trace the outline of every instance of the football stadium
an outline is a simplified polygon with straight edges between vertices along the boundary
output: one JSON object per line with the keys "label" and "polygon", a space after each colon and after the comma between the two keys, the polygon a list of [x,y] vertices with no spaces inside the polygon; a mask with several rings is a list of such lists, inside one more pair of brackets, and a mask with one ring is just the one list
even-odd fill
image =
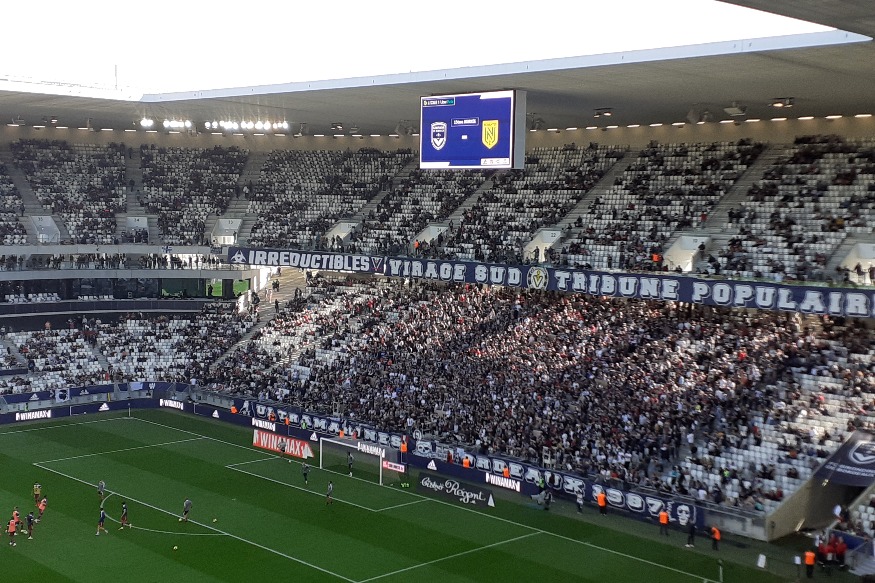
{"label": "football stadium", "polygon": [[283,6],[259,2],[234,7],[235,16],[158,2],[151,17],[117,14],[100,4],[17,8],[0,74],[0,504],[5,510],[3,552],[6,571],[33,581],[249,581],[257,579],[364,582],[580,581],[598,583],[778,583],[827,578],[836,582],[875,581],[875,13],[864,0],[676,0],[641,2],[439,7],[389,0],[371,5]]}

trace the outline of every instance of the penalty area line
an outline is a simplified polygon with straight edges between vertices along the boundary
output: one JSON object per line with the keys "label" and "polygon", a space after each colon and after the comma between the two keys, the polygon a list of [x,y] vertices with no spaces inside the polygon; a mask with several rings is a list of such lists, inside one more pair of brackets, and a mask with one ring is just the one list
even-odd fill
{"label": "penalty area line", "polygon": [[166,446],[200,440],[205,438],[199,437],[189,439],[179,440],[155,444],[150,444],[102,452],[98,452],[63,458],[49,460],[45,460],[38,462],[34,462],[35,465],[66,461],[109,454],[125,452],[143,449]]}
{"label": "penalty area line", "polygon": [[[323,497],[326,495],[317,491],[302,487],[269,477],[237,468],[238,467],[228,466],[224,466],[228,469],[288,487],[313,495]],[[378,510],[339,498],[332,495],[332,500],[356,507],[371,512],[380,512]]]}
{"label": "penalty area line", "polygon": [[[597,545],[592,543],[528,525],[509,519],[487,513],[476,509],[459,506],[448,501],[433,498],[404,489],[398,490],[386,485],[378,486],[421,499],[430,501],[453,508],[465,511],[532,531],[544,534],[573,543],[610,553],[657,568],[676,573],[681,576],[699,581],[714,582],[709,577],[692,573],[653,561]],[[249,451],[257,451],[251,446],[245,446],[157,422],[137,417],[131,418],[150,424],[205,438],[213,441]],[[352,479],[378,485],[354,476]],[[344,476],[345,474],[328,470],[322,470]],[[265,459],[275,457],[266,455]]]}

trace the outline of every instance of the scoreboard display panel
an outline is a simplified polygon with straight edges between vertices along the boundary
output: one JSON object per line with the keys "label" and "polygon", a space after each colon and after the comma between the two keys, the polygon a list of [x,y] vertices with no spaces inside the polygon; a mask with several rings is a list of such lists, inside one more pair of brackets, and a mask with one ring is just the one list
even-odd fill
{"label": "scoreboard display panel", "polygon": [[525,157],[525,92],[513,90],[491,92],[421,97],[420,142],[420,168],[426,169],[445,168],[485,168],[500,169],[523,168]]}

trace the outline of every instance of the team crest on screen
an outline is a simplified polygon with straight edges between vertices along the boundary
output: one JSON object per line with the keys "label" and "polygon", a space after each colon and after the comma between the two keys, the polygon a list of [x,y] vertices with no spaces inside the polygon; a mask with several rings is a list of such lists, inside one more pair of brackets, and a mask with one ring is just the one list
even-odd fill
{"label": "team crest on screen", "polygon": [[447,124],[444,122],[433,122],[430,127],[431,131],[431,144],[435,150],[440,150],[445,146],[447,138]]}
{"label": "team crest on screen", "polygon": [[848,457],[854,462],[861,465],[870,464],[875,462],[875,442],[867,441],[858,441],[850,452]]}
{"label": "team crest on screen", "polygon": [[528,287],[535,289],[546,289],[548,280],[547,270],[542,267],[530,267],[528,271],[527,278]]}
{"label": "team crest on screen", "polygon": [[498,120],[484,120],[482,123],[482,142],[487,148],[491,149],[498,143],[499,137],[499,132],[498,130],[499,124]]}

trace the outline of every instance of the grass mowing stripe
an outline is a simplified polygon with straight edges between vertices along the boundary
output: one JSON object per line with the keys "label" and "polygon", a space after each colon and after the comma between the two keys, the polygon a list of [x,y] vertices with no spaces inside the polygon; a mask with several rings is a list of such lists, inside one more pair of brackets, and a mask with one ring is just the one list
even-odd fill
{"label": "grass mowing stripe", "polygon": [[[244,538],[200,522],[190,520],[189,522],[206,529],[252,546],[295,562],[306,566],[350,583],[357,583],[354,580],[329,570],[253,541]],[[178,513],[166,510],[129,496],[125,496],[118,492],[107,490],[107,492],[115,493],[133,502],[162,513],[177,517]],[[33,465],[47,471],[89,486],[94,486],[86,481],[43,465],[38,462],[34,462]]]}
{"label": "grass mowing stripe", "polygon": [[358,583],[364,583],[391,576],[427,566],[437,563],[484,550],[513,542],[537,535],[543,533],[537,532],[533,532],[513,538],[478,547],[450,555],[422,563],[383,574],[359,581]]}
{"label": "grass mowing stripe", "polygon": [[91,453],[50,460],[45,460],[38,462],[34,462],[35,465],[43,464],[66,461],[84,458],[103,455],[137,450],[183,443],[202,440],[206,438],[200,437],[167,442],[155,444],[151,444],[101,452]]}
{"label": "grass mowing stripe", "polygon": [[[703,583],[713,583],[713,579],[642,558],[563,535],[531,526],[498,516],[493,515],[471,508],[456,505],[446,501],[429,497],[406,490],[398,490],[382,485],[393,492],[399,492],[425,500],[428,500],[454,508],[459,509],[527,529],[591,548],[619,556],[682,575],[687,578],[694,579]],[[253,448],[196,433],[192,431],[182,429],[149,420],[133,417],[141,421],[201,437],[236,447],[255,451]],[[367,480],[362,480],[369,483],[374,483]]]}
{"label": "grass mowing stripe", "polygon": [[[228,469],[261,479],[265,480],[301,491],[313,495],[320,496],[320,497],[324,496],[322,493],[291,484],[272,478],[244,470],[231,466],[224,466]],[[345,500],[332,496],[332,500],[353,506],[371,512],[377,512],[379,511],[369,507]]]}

